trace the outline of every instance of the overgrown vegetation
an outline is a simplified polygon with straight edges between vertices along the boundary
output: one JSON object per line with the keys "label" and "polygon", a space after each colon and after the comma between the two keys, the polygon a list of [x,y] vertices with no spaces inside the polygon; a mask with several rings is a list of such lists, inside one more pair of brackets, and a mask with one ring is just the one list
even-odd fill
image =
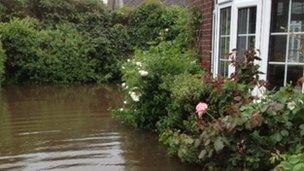
{"label": "overgrown vegetation", "polygon": [[[128,62],[123,65],[123,86],[126,100],[123,108],[113,111],[116,116],[136,127],[155,130],[159,133],[161,143],[167,147],[169,154],[178,156],[184,162],[202,165],[206,169],[226,169],[230,170],[241,169],[268,170],[272,168],[281,169],[302,168],[302,156],[304,144],[303,117],[304,108],[303,104],[304,98],[300,91],[290,87],[281,88],[278,92],[267,92],[263,81],[259,81],[259,66],[254,63],[260,59],[255,51],[249,50],[244,54],[243,61],[235,57],[236,52],[231,53],[232,64],[237,67],[235,73],[229,78],[214,78],[196,67],[195,55],[189,53],[190,48],[182,48],[175,45],[183,39],[178,36],[174,41],[163,41],[158,46],[153,46],[147,51],[139,52]],[[285,152],[294,156],[283,155]]]}
{"label": "overgrown vegetation", "polygon": [[0,1],[0,15],[1,25],[0,38],[3,43],[4,50],[7,57],[5,71],[5,83],[54,83],[58,84],[77,83],[88,83],[111,82],[119,80],[121,76],[120,68],[122,63],[128,59],[134,52],[134,48],[145,49],[152,44],[157,45],[161,41],[161,34],[167,34],[166,40],[174,40],[178,34],[185,31],[183,26],[182,19],[187,18],[188,14],[186,10],[180,7],[166,7],[161,2],[152,0],[143,3],[140,7],[132,9],[122,9],[118,11],[110,11],[104,6],[100,0],[19,0],[6,1]]}

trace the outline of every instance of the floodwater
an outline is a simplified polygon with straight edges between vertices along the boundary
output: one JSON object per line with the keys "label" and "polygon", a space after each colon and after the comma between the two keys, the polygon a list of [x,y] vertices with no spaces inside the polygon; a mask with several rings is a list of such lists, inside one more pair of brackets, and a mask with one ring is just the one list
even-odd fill
{"label": "floodwater", "polygon": [[71,86],[67,87],[41,86],[27,86],[11,87],[0,89],[0,171],[10,170],[17,171],[55,170],[74,171],[110,171],[115,170],[146,171],[163,171],[196,170],[198,169],[180,163],[178,159],[168,156],[162,146],[158,144],[157,137],[152,133],[138,131],[121,124],[118,120],[113,120],[107,108],[114,107],[119,107],[121,103],[121,99],[120,90],[114,86]]}

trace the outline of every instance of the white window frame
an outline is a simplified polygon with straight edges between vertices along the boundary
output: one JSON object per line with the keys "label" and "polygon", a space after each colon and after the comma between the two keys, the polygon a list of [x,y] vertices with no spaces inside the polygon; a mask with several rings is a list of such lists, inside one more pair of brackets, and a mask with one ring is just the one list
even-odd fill
{"label": "white window frame", "polygon": [[[275,65],[279,65],[284,66],[284,80],[283,85],[286,86],[290,83],[288,81],[287,83],[288,73],[288,67],[291,66],[303,66],[304,64],[303,62],[289,62],[288,60],[288,56],[290,52],[290,39],[292,34],[299,35],[304,35],[303,32],[303,31],[296,32],[292,32],[290,31],[291,21],[291,12],[292,4],[293,0],[289,0],[288,20],[287,27],[287,32],[277,33],[272,33],[269,26],[269,40],[271,35],[287,35],[286,46],[285,62],[281,62],[267,61],[267,66],[268,68],[269,64]],[[271,8],[271,2],[270,4],[270,10]],[[269,47],[268,45],[268,49],[269,51]],[[268,75],[267,71],[266,74]],[[269,58],[269,53],[268,56]],[[270,20],[269,22],[271,22]],[[303,74],[304,76],[304,73]]]}
{"label": "white window frame", "polygon": [[260,46],[260,56],[262,60],[261,61],[259,64],[260,64],[260,71],[265,74],[261,74],[259,79],[263,80],[267,80],[268,63],[269,51],[269,42],[270,36],[271,18],[271,10],[272,0],[268,0],[266,1],[262,1],[262,16],[263,16],[261,20],[262,21],[260,31],[261,29]]}
{"label": "white window frame", "polygon": [[[215,17],[214,17],[216,21],[214,23],[214,29],[213,29],[215,34],[214,38],[215,40],[214,42],[213,55],[212,59],[213,57],[212,63],[214,64],[213,71],[213,76],[216,77],[217,77],[219,69],[219,59],[220,61],[219,53],[220,35],[220,14],[221,10],[226,8],[231,7],[231,12],[232,10],[232,2],[225,2],[227,3],[222,3],[215,6],[215,10],[214,11]],[[232,28],[231,27],[231,22],[230,24],[230,40],[229,49],[231,49],[231,32]],[[232,18],[229,20],[232,21]]]}
{"label": "white window frame", "polygon": [[[233,0],[235,1],[231,1],[224,3],[218,4],[215,6],[215,10],[214,14],[216,15],[215,20],[216,20],[214,26],[215,34],[214,39],[213,58],[212,62],[214,65],[213,72],[213,76],[216,77],[218,76],[219,64],[219,52],[220,32],[219,34],[220,28],[220,13],[221,9],[229,7],[231,7],[231,14],[230,35],[230,44],[229,48],[230,50],[238,48],[237,47],[237,37],[238,17],[238,13],[239,9],[243,8],[252,7],[256,7],[257,9],[256,20],[255,47],[261,51],[261,55],[262,55],[261,46],[261,35],[265,36],[264,29],[261,29],[262,24],[264,24],[262,18],[262,12],[266,9],[263,9],[263,0]],[[265,73],[266,73],[267,69],[268,58],[268,54],[265,56],[266,60],[262,62],[261,63],[261,71]],[[230,63],[228,71],[228,75],[231,75],[235,70],[234,65],[233,67]],[[269,21],[269,26],[270,24],[270,15],[268,15]],[[263,49],[263,54],[265,54],[265,52]],[[267,46],[267,54],[268,52]],[[269,33],[269,28],[268,31]],[[266,65],[266,70],[265,68]]]}

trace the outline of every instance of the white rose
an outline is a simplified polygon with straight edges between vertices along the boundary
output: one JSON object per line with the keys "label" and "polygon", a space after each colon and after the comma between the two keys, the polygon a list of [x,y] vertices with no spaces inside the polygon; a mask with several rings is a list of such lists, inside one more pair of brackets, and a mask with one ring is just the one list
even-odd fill
{"label": "white rose", "polygon": [[139,74],[143,77],[147,76],[148,74],[148,72],[144,70],[139,70]]}
{"label": "white rose", "polygon": [[255,98],[254,103],[260,103],[263,98],[264,100],[267,96],[265,95],[267,90],[266,87],[262,86],[260,88],[257,84],[251,92],[251,95]]}
{"label": "white rose", "polygon": [[142,67],[142,63],[140,62],[136,62],[136,65],[140,67]]}
{"label": "white rose", "polygon": [[140,95],[135,93],[136,92],[132,92],[131,91],[130,96],[134,102],[138,102],[140,99]]}
{"label": "white rose", "polygon": [[287,105],[287,108],[292,111],[293,110],[295,109],[296,105],[296,104],[293,100],[291,103],[290,101]]}

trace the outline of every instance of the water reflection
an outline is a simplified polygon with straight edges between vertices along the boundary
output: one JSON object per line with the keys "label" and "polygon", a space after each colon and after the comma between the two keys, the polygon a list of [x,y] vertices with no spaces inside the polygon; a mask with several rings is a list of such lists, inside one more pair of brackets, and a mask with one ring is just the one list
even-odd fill
{"label": "water reflection", "polygon": [[119,106],[121,102],[121,98],[119,89],[115,87],[103,86],[89,86],[55,87],[46,86],[40,87],[24,87],[12,87],[4,88],[0,92],[0,170],[75,170],[175,170],[191,170],[196,169],[180,164],[178,161],[167,156],[161,146],[158,145],[157,139],[154,134],[135,131],[120,124],[112,119],[109,114],[107,108],[112,107]]}

